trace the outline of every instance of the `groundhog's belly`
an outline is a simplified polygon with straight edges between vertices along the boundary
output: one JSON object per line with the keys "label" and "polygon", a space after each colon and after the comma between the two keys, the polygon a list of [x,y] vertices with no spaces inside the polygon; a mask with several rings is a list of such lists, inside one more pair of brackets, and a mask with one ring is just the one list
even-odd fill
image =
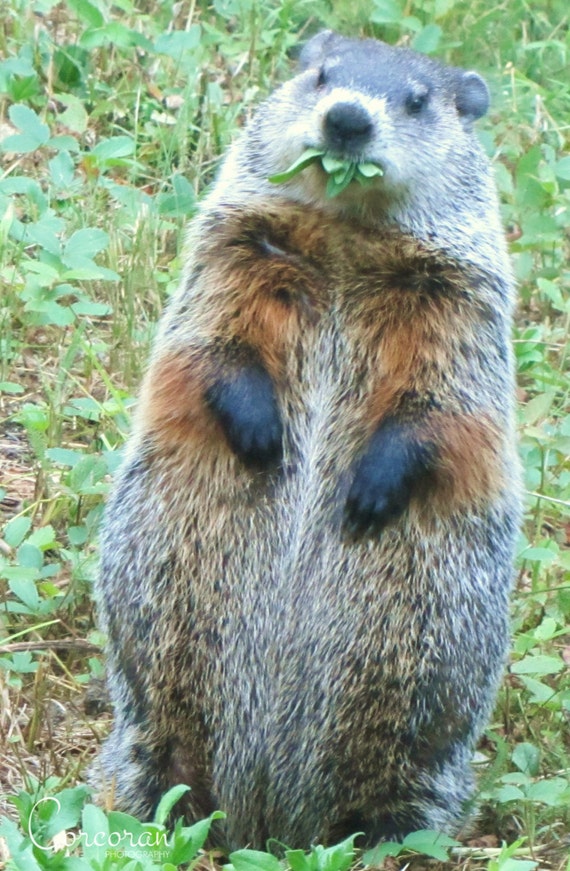
{"label": "groundhog's belly", "polygon": [[[341,797],[347,777],[357,771],[359,784],[370,781],[371,800],[378,802],[409,758],[432,760],[469,736],[482,709],[473,696],[494,681],[502,658],[489,648],[504,645],[504,609],[496,607],[491,615],[483,606],[488,589],[507,588],[506,579],[496,579],[493,552],[502,519],[487,512],[439,519],[431,512],[406,514],[377,537],[354,541],[343,531],[344,504],[350,484],[350,468],[365,441],[367,401],[372,376],[354,381],[354,362],[358,354],[332,320],[303,338],[303,347],[291,350],[288,390],[280,395],[285,432],[284,468],[273,475],[245,471],[224,444],[206,467],[191,451],[171,457],[173,466],[149,485],[162,501],[159,513],[171,533],[167,541],[153,529],[171,569],[163,584],[155,629],[161,655],[151,667],[162,671],[166,660],[176,669],[176,683],[167,683],[172,702],[157,693],[157,704],[166,714],[182,698],[206,726],[213,763],[213,791],[219,806],[254,813],[247,798],[253,784],[258,784],[257,799],[270,822],[272,805],[282,813],[292,799],[287,795],[291,756],[304,760],[297,776],[306,796],[326,789]],[[149,601],[157,598],[150,573],[146,582]],[[169,590],[187,591],[169,599]]]}

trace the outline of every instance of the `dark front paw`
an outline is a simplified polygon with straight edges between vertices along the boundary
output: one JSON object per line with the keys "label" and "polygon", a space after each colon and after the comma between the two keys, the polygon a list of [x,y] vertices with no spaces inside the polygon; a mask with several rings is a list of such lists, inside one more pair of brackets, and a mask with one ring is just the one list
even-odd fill
{"label": "dark front paw", "polygon": [[232,374],[218,380],[207,390],[206,397],[207,403],[221,423],[230,446],[246,465],[253,468],[263,468],[278,462],[282,454],[282,426],[273,385],[270,377],[260,365],[251,365],[236,370]]}
{"label": "dark front paw", "polygon": [[355,537],[378,534],[391,521],[399,517],[406,509],[414,490],[425,478],[431,467],[434,453],[433,444],[419,440],[416,432],[407,425],[387,422],[374,433],[363,456],[356,462],[354,476],[345,507],[345,528],[350,535]]}

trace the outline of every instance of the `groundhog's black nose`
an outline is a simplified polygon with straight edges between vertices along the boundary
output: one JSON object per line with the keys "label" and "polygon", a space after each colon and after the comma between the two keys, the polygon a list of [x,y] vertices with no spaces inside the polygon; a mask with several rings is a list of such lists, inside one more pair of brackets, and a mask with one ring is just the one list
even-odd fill
{"label": "groundhog's black nose", "polygon": [[365,108],[358,104],[347,102],[339,102],[332,106],[326,114],[324,122],[325,133],[328,145],[338,148],[345,148],[349,147],[356,148],[363,146],[370,138],[372,133],[372,120]]}

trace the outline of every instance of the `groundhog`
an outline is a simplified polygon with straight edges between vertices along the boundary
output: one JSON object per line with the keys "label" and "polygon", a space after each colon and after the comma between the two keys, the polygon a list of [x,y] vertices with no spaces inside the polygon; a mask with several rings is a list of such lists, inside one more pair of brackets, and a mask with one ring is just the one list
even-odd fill
{"label": "groundhog", "polygon": [[[480,76],[371,39],[349,39],[328,31],[311,38],[299,56],[299,73],[265,102],[231,149],[190,230],[184,276],[159,328],[122,470],[107,508],[98,595],[102,624],[108,635],[108,670],[116,724],[101,753],[102,780],[114,793],[117,808],[148,818],[164,790],[178,782],[191,785],[183,810],[189,822],[222,808],[227,814],[212,838],[221,848],[264,847],[270,837],[297,849],[361,832],[369,844],[425,828],[456,833],[468,812],[475,788],[469,760],[491,713],[506,654],[513,551],[519,519],[518,473],[513,434],[513,368],[509,337],[513,289],[490,165],[471,126],[488,109],[488,89]],[[343,190],[330,191],[330,172],[318,158],[289,173],[309,148],[333,158],[337,167],[377,167],[370,179],[358,172]]]}

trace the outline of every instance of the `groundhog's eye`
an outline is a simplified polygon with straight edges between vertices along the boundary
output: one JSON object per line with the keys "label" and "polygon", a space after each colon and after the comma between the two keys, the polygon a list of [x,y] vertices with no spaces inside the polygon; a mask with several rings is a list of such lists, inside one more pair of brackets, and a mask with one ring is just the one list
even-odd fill
{"label": "groundhog's eye", "polygon": [[429,95],[427,90],[415,91],[408,94],[405,102],[405,106],[408,113],[412,115],[416,115],[420,114],[427,104]]}
{"label": "groundhog's eye", "polygon": [[317,79],[317,87],[322,89],[327,82],[327,75],[324,67],[320,67]]}

